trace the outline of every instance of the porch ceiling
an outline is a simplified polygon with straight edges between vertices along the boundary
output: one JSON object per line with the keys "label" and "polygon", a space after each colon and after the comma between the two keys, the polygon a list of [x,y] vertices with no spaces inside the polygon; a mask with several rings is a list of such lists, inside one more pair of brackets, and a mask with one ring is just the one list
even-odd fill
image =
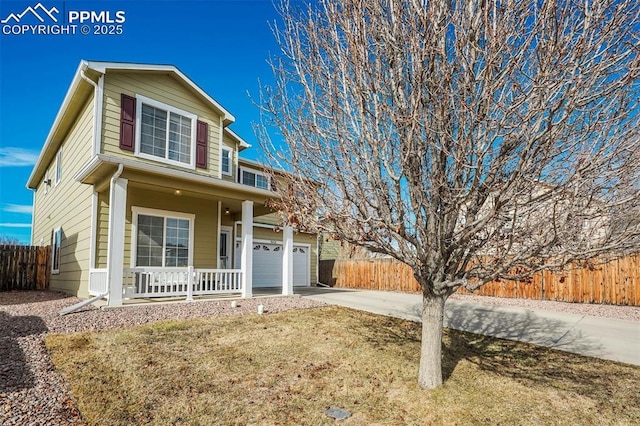
{"label": "porch ceiling", "polygon": [[[161,167],[144,165],[144,170],[126,164],[121,177],[129,180],[128,185],[146,190],[159,192],[172,197],[190,197],[223,202],[222,208],[223,213],[228,206],[231,213],[240,213],[242,202],[246,200],[254,200],[254,217],[273,212],[264,205],[268,199],[277,196],[272,193],[236,183],[231,183],[213,178],[201,177],[197,180],[191,179],[188,172],[183,176],[175,176],[166,173],[166,167]],[[117,169],[117,162],[96,161],[79,180],[83,183],[94,185],[96,191],[101,192],[109,187],[111,178]]]}
{"label": "porch ceiling", "polygon": [[[151,191],[163,194],[163,196],[172,197],[178,202],[181,198],[188,197],[211,201],[222,201],[222,212],[224,213],[227,207],[231,215],[239,216],[241,213],[243,199],[233,198],[214,193],[205,193],[191,190],[186,185],[181,185],[177,182],[173,182],[176,186],[169,182],[164,185],[160,185],[156,183],[149,183],[127,177],[123,172],[123,177],[129,179],[128,186],[141,189],[147,191]],[[272,210],[265,206],[263,202],[256,202],[254,199],[254,216],[259,216],[272,213]]]}

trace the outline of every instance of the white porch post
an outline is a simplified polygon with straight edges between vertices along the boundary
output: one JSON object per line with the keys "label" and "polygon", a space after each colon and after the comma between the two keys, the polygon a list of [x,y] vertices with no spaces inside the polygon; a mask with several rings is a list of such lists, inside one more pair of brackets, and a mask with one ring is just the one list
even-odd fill
{"label": "white porch post", "polygon": [[109,297],[108,302],[109,306],[122,306],[122,293],[124,261],[125,228],[126,210],[127,188],[128,180],[120,178],[113,179],[110,191],[109,216],[107,264],[107,281],[109,292]]}
{"label": "white porch post", "polygon": [[194,276],[195,270],[193,266],[188,266],[187,271],[187,291],[186,300],[189,301],[193,301],[193,296]]}
{"label": "white porch post", "polygon": [[283,226],[283,261],[282,265],[283,271],[282,278],[283,276],[282,291],[282,295],[293,295],[293,228],[290,226]]}
{"label": "white porch post", "polygon": [[242,297],[247,298],[252,296],[252,281],[253,259],[253,201],[247,200],[242,202],[242,228],[241,251],[242,286]]}

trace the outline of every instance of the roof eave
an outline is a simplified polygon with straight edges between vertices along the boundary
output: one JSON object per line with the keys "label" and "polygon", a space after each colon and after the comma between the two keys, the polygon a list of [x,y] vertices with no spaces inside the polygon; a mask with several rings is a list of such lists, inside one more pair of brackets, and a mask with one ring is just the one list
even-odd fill
{"label": "roof eave", "polygon": [[79,172],[73,178],[78,182],[83,183],[95,171],[103,164],[108,164],[117,166],[122,165],[127,169],[167,176],[193,182],[209,185],[215,187],[233,190],[243,193],[270,198],[277,196],[275,192],[228,181],[210,176],[206,176],[192,173],[191,171],[168,168],[160,164],[152,164],[128,158],[118,157],[102,154],[97,154],[83,166]]}
{"label": "roof eave", "polygon": [[233,139],[238,143],[240,147],[240,151],[241,151],[252,146],[248,143],[233,131],[229,128],[225,128],[224,131],[225,132]]}
{"label": "roof eave", "polygon": [[38,158],[35,163],[26,185],[28,189],[36,189],[38,185],[40,170],[43,166],[44,156],[53,143],[53,138],[64,116],[68,109],[74,94],[82,80],[81,72],[87,69],[88,61],[81,60],[70,86],[66,94],[62,104],[57,114],[53,124],[49,132],[44,145],[39,154]]}

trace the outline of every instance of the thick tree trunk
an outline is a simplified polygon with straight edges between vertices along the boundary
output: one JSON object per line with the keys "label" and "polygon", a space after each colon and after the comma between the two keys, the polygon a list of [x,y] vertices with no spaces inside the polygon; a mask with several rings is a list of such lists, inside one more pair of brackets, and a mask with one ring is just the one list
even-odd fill
{"label": "thick tree trunk", "polygon": [[446,297],[428,296],[423,296],[422,329],[421,354],[418,381],[420,386],[425,389],[432,389],[438,387],[443,383],[442,376],[442,340],[444,308]]}

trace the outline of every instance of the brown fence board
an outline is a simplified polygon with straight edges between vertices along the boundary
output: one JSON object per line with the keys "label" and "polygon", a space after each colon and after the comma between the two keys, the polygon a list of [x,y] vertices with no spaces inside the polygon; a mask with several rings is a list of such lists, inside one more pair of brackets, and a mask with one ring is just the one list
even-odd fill
{"label": "brown fence board", "polygon": [[[473,294],[496,297],[547,300],[580,303],[590,303],[640,306],[640,254],[601,264],[596,261],[589,266],[572,265],[563,271],[542,271],[535,274],[528,280],[516,281],[498,280],[485,284]],[[393,259],[343,260],[320,261],[319,276],[320,282],[334,286],[340,287],[390,291],[419,292],[420,288],[410,267]],[[459,293],[469,293],[462,288]]]}
{"label": "brown fence board", "polygon": [[50,251],[49,247],[7,245],[0,245],[0,291],[23,290],[43,290],[48,288],[50,273]]}

